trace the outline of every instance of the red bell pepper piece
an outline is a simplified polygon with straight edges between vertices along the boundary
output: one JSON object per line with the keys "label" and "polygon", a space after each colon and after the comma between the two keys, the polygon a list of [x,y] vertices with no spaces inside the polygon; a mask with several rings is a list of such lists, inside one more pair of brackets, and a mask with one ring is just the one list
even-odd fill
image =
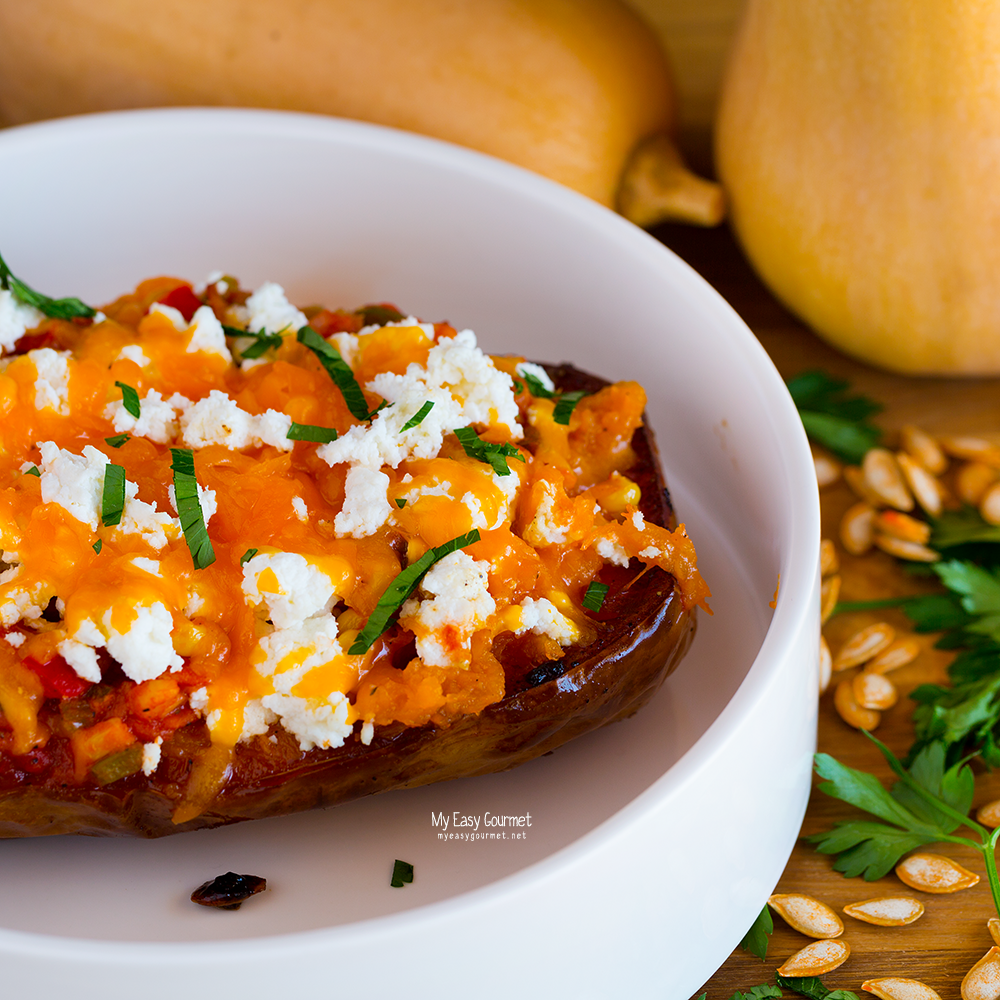
{"label": "red bell pepper piece", "polygon": [[190,323],[196,310],[204,303],[195,295],[190,285],[179,285],[166,295],[159,299],[159,303],[175,308],[183,315],[185,320]]}
{"label": "red bell pepper piece", "polygon": [[91,687],[91,682],[79,677],[61,656],[57,656],[45,663],[41,663],[30,656],[23,660],[23,665],[33,671],[42,681],[45,698],[70,698],[79,697]]}

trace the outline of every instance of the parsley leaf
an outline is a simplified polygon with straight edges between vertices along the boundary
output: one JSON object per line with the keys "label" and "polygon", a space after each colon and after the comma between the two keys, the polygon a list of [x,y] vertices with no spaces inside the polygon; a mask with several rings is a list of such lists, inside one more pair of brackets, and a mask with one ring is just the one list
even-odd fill
{"label": "parsley leaf", "polygon": [[105,442],[111,447],[117,449],[121,447],[130,439],[130,435],[125,433],[105,438]]}
{"label": "parsley leaf", "polygon": [[391,887],[403,887],[404,883],[413,883],[414,868],[412,864],[396,859],[394,862],[393,872],[390,884]]}
{"label": "parsley leaf", "polygon": [[101,520],[103,525],[107,527],[119,524],[122,518],[125,502],[125,469],[121,466],[110,463],[105,468],[105,474],[103,487]]}
{"label": "parsley leaf", "polygon": [[25,475],[32,475],[41,478],[41,473],[39,469],[36,465],[33,465],[24,472]]}
{"label": "parsley leaf", "polygon": [[0,255],[0,288],[10,291],[17,300],[24,304],[32,306],[40,311],[48,317],[69,320],[76,318],[93,318],[97,311],[76,298],[53,299],[35,291],[11,273],[5,261]]}
{"label": "parsley leaf", "polygon": [[189,449],[171,448],[173,477],[176,505],[183,533],[196,569],[204,569],[214,563],[216,558],[206,527],[200,502],[193,458],[193,452]]}
{"label": "parsley leaf", "polygon": [[92,547],[96,554],[100,554],[103,544],[102,540],[99,537],[96,542],[92,546]]}
{"label": "parsley leaf", "polygon": [[399,509],[403,509],[407,504],[407,498],[396,497],[394,502]]}
{"label": "parsley leaf", "polygon": [[301,424],[293,421],[286,435],[288,440],[322,443],[326,443],[336,440],[338,436],[337,431],[333,428],[309,424]]}
{"label": "parsley leaf", "polygon": [[401,432],[409,430],[420,425],[424,419],[434,407],[434,401],[426,401],[420,408],[401,428]]}
{"label": "parsley leaf", "polygon": [[586,609],[595,612],[600,611],[609,590],[609,586],[595,581],[589,584],[582,600],[582,606]]}
{"label": "parsley leaf", "polygon": [[359,420],[369,420],[371,415],[365,396],[350,367],[343,359],[338,350],[323,339],[317,332],[307,325],[298,330],[297,339],[314,353],[340,391],[350,412]]}
{"label": "parsley leaf", "polygon": [[476,433],[472,426],[454,429],[454,433],[468,456],[491,465],[498,476],[509,476],[511,472],[506,460],[508,458],[515,458],[522,462],[526,462],[517,447],[509,443],[497,443],[483,441]]}
{"label": "parsley leaf", "polygon": [[251,331],[229,326],[223,324],[222,328],[226,336],[237,338],[252,338],[255,342],[249,345],[245,350],[241,350],[240,354],[243,359],[254,359],[260,357],[269,349],[280,347],[283,342],[283,330],[273,335],[265,330]]}
{"label": "parsley leaf", "polygon": [[371,304],[363,307],[357,311],[366,326],[374,325],[383,326],[389,323],[402,321],[406,318],[398,309],[386,304]]}
{"label": "parsley leaf", "polygon": [[769,942],[769,937],[773,932],[773,919],[766,903],[739,944],[744,951],[749,951],[763,961],[765,961]]}
{"label": "parsley leaf", "polygon": [[537,398],[554,399],[556,403],[553,412],[553,419],[557,424],[568,425],[572,414],[576,406],[588,393],[581,390],[562,392],[550,390],[544,385],[538,377],[530,372],[518,372],[531,394]]}
{"label": "parsley leaf", "polygon": [[423,575],[438,561],[453,552],[466,547],[480,540],[478,528],[469,533],[455,538],[439,546],[429,550],[419,559],[405,568],[390,582],[364,626],[349,649],[349,655],[361,655],[368,651],[373,643],[389,628],[393,616],[414,591]]}
{"label": "parsley leaf", "polygon": [[776,986],[768,984],[763,984],[753,987],[747,992],[737,990],[728,1000],[771,1000],[771,998],[782,998],[783,995],[780,989]]}
{"label": "parsley leaf", "polygon": [[241,557],[240,562],[241,567],[246,565],[259,551],[257,548],[248,548]]}
{"label": "parsley leaf", "polygon": [[967,506],[955,511],[944,511],[936,518],[931,519],[932,533],[928,544],[938,551],[974,544],[1000,543],[1000,526],[990,524],[983,519],[977,509]]}
{"label": "parsley leaf", "polygon": [[881,431],[866,419],[883,408],[865,396],[846,396],[848,383],[820,371],[813,370],[802,373],[786,382],[808,436],[844,460],[858,465],[867,451],[881,442]]}
{"label": "parsley leaf", "polygon": [[137,419],[140,417],[141,407],[139,397],[135,388],[127,384],[117,380],[114,385],[122,390],[122,403],[124,408],[132,417]]}
{"label": "parsley leaf", "polygon": [[547,388],[537,376],[529,372],[519,372],[519,373],[530,393],[537,398],[553,399],[557,393]]}
{"label": "parsley leaf", "polygon": [[818,977],[786,977],[776,974],[776,981],[779,987],[784,987],[812,1000],[860,1000],[857,994],[851,991],[842,989],[828,990]]}

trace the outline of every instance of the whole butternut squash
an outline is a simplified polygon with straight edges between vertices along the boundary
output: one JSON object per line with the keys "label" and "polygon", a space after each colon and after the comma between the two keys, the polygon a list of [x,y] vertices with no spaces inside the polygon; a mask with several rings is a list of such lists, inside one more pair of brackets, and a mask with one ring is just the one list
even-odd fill
{"label": "whole butternut squash", "polygon": [[733,225],[751,262],[778,297],[832,344],[859,358],[898,372],[929,374],[1000,374],[1000,61],[1000,6],[971,0],[748,0],[723,83],[716,135],[717,166],[729,199]]}
{"label": "whole butternut squash", "polygon": [[668,139],[676,111],[666,58],[652,30],[617,0],[211,0],[36,0],[0,4],[0,119],[9,124],[83,112],[164,105],[228,105],[300,110],[361,119],[423,133],[484,151],[549,176],[645,224],[677,216],[710,225],[722,216],[720,189],[688,173]]}

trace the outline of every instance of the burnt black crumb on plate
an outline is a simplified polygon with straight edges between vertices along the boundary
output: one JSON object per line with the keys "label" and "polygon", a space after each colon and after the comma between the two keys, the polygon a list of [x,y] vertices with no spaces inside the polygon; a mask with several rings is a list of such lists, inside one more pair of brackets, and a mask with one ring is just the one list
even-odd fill
{"label": "burnt black crumb on plate", "polygon": [[266,889],[266,879],[253,875],[243,875],[232,872],[228,872],[202,884],[191,895],[191,900],[200,905],[230,910],[237,910],[245,900]]}

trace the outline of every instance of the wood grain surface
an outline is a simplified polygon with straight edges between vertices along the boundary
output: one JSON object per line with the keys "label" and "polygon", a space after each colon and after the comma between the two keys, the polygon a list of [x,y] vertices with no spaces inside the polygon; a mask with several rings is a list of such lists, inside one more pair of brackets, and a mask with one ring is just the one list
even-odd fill
{"label": "wood grain surface", "polygon": [[[875,419],[890,437],[905,423],[915,423],[932,432],[1000,432],[1000,379],[916,379],[877,371],[830,348],[781,307],[757,279],[727,229],[701,230],[666,225],[653,233],[701,273],[725,297],[749,325],[785,378],[814,367],[849,379],[853,387],[881,402],[886,409]],[[885,894],[907,894],[919,897],[926,907],[925,915],[909,927],[880,928],[846,917],[844,938],[851,946],[851,956],[840,968],[822,977],[827,988],[847,988],[866,998],[860,984],[871,977],[896,976],[918,979],[935,989],[943,1000],[959,1000],[961,979],[992,945],[986,922],[994,912],[980,854],[953,844],[929,849],[953,858],[982,876],[977,887],[944,896],[911,891],[893,874],[875,882],[845,878],[832,870],[832,859],[799,842],[775,890],[805,892],[840,910],[845,904]],[[774,980],[774,969],[809,940],[776,918],[766,962],[738,949],[696,995],[706,992],[709,1000],[728,1000],[734,992]],[[943,680],[950,655],[932,648],[934,635],[921,637],[923,651],[916,661],[891,675],[905,696],[885,714],[876,734],[901,757],[913,742],[912,703],[905,695],[919,683]],[[914,592],[930,586],[903,575],[892,559],[882,553],[856,558],[848,557],[838,545],[843,577],[841,600],[862,600]],[[874,772],[888,784],[892,775],[875,748],[862,735],[842,722],[832,706],[832,687],[820,703],[819,748],[849,765]],[[885,619],[901,630],[909,630],[906,618],[897,612],[867,612],[836,616],[823,630],[835,655],[841,643],[858,628]],[[833,821],[860,815],[853,808],[814,791],[802,829],[803,836],[829,828]],[[823,537],[835,538],[840,515],[856,499],[843,484],[822,490]],[[1000,797],[1000,772],[989,774],[978,769],[974,805]]]}

